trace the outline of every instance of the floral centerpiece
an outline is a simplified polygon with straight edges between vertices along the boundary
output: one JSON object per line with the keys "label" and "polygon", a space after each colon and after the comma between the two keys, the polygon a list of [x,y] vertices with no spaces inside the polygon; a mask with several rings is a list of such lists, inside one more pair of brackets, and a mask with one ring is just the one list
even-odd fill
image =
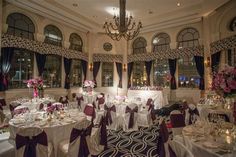
{"label": "floral centerpiece", "polygon": [[235,102],[236,94],[236,67],[225,66],[227,67],[223,70],[214,75],[214,78],[212,84],[212,89],[216,91],[216,93],[217,93],[226,98],[227,104],[226,103],[228,109],[233,109],[234,122],[236,125],[236,100]]}
{"label": "floral centerpiece", "polygon": [[43,90],[44,86],[43,81],[41,78],[34,78],[36,79],[31,79],[27,81],[27,87],[29,88],[33,88],[33,97],[35,98],[39,97],[43,97]]}
{"label": "floral centerpiece", "polygon": [[83,87],[86,88],[87,92],[90,93],[91,93],[93,89],[95,86],[95,82],[91,80],[85,80],[83,84]]}
{"label": "floral centerpiece", "polygon": [[234,67],[226,66],[223,70],[215,74],[213,78],[212,86],[212,90],[213,90],[218,94],[224,97],[231,97],[235,95],[236,93],[236,67]]}

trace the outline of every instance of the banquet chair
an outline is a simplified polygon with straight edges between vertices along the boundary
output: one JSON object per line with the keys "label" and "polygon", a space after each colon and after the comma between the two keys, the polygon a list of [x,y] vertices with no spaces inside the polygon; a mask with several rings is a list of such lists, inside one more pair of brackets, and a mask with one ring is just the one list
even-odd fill
{"label": "banquet chair", "polygon": [[194,156],[191,151],[180,142],[176,140],[171,140],[169,143],[170,146],[175,153],[177,157],[194,157]]}
{"label": "banquet chair", "polygon": [[83,110],[84,108],[84,100],[83,95],[78,95],[77,97],[76,95],[76,100],[78,109]]}
{"label": "banquet chair", "polygon": [[188,108],[185,113],[185,124],[188,125],[194,124],[199,116],[199,112],[197,108],[194,104],[190,104],[189,103]]}
{"label": "banquet chair", "polygon": [[171,112],[170,115],[170,119],[172,127],[172,131],[174,136],[179,135],[183,134],[182,133],[183,127],[185,127],[185,119],[183,114],[178,110],[175,110]]}
{"label": "banquet chair", "polygon": [[119,120],[116,112],[116,106],[112,104],[108,104],[110,103],[104,105],[105,113],[105,117],[107,128],[113,130],[117,130],[119,125],[118,120]]}
{"label": "banquet chair", "polygon": [[49,157],[53,156],[53,148],[52,144],[48,142],[46,133],[40,128],[34,127],[30,127],[28,128],[20,128],[16,134],[15,141],[16,150],[15,153],[16,157]]}
{"label": "banquet chair", "polygon": [[127,104],[125,111],[125,112],[122,117],[122,120],[120,121],[122,125],[123,129],[123,131],[128,131],[126,132],[133,131],[137,131],[138,129],[138,108],[137,104],[133,103],[128,105]]}
{"label": "banquet chair", "polygon": [[147,101],[147,102],[143,108],[142,107],[138,113],[138,126],[148,127],[153,124],[153,122],[156,118],[152,111],[154,110],[154,106],[153,102],[154,103],[152,99],[150,97]]}
{"label": "banquet chair", "polygon": [[105,95],[104,95],[101,94],[97,96],[96,101],[96,108],[100,110],[104,110],[105,100]]}
{"label": "banquet chair", "polygon": [[62,96],[59,98],[59,102],[63,104],[63,106],[68,106],[69,104],[69,100],[68,96]]}
{"label": "banquet chair", "polygon": [[87,104],[84,109],[84,111],[83,111],[87,118],[87,120],[91,121],[92,123],[96,117],[96,115],[95,108],[93,104]]}
{"label": "banquet chair", "polygon": [[160,126],[159,133],[157,144],[157,155],[160,157],[177,157],[175,153],[171,147],[170,146],[169,133],[164,120],[162,119],[160,119],[160,124],[159,122]]}
{"label": "banquet chair", "polygon": [[93,155],[97,155],[103,151],[104,147],[105,146],[100,145],[100,128],[95,128],[91,122],[87,120],[83,120],[82,122],[78,122],[74,127],[71,132],[70,138],[71,139],[60,142],[59,146],[59,150],[58,157],[85,157]]}

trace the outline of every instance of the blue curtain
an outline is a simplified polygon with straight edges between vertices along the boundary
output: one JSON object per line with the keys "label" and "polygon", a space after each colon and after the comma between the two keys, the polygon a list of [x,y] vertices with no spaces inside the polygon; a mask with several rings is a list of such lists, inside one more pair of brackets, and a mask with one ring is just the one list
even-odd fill
{"label": "blue curtain", "polygon": [[200,81],[199,88],[200,90],[204,90],[205,89],[204,76],[204,57],[200,56],[194,56],[195,61],[197,70],[200,77]]}
{"label": "blue curtain", "polygon": [[116,62],[117,71],[119,78],[119,82],[118,87],[121,88],[122,88],[122,63],[120,63]]}
{"label": "blue curtain", "polygon": [[83,73],[84,77],[84,80],[86,80],[87,72],[88,62],[87,61],[81,60],[82,68]]}
{"label": "blue curtain", "polygon": [[147,74],[147,86],[150,86],[150,76],[152,65],[152,61],[145,61],[145,65]]}
{"label": "blue curtain", "polygon": [[171,77],[170,84],[170,88],[172,89],[176,89],[176,79],[175,79],[176,65],[177,59],[170,59],[168,60],[169,64],[169,68]]}
{"label": "blue curtain", "polygon": [[100,66],[100,62],[93,62],[93,77],[95,84],[95,88],[97,85],[96,79]]}
{"label": "blue curtain", "polygon": [[66,89],[70,89],[70,77],[69,76],[71,68],[72,60],[73,59],[64,58],[64,62],[65,76],[65,81],[64,88]]}
{"label": "blue curtain", "polygon": [[38,70],[39,76],[42,76],[42,72],[43,73],[46,61],[46,54],[35,53],[36,59]]}
{"label": "blue curtain", "polygon": [[131,86],[131,76],[133,68],[133,62],[129,62],[131,63],[128,63],[128,88],[132,87]]}
{"label": "blue curtain", "polygon": [[220,51],[211,55],[211,63],[212,73],[217,73],[219,69],[219,66],[221,53]]}
{"label": "blue curtain", "polygon": [[8,89],[8,73],[11,67],[11,63],[14,53],[14,48],[12,47],[5,47],[7,48],[2,48],[1,51],[1,57],[0,64],[1,62],[0,71],[0,91],[4,91]]}

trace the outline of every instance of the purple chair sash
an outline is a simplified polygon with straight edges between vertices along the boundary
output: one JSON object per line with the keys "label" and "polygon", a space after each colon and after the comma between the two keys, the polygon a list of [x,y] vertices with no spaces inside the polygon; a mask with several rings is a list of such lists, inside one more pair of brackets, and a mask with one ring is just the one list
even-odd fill
{"label": "purple chair sash", "polygon": [[138,106],[137,106],[133,109],[131,109],[131,108],[127,106],[126,109],[125,113],[130,113],[130,115],[128,127],[129,129],[133,127],[134,123],[134,112],[136,112],[137,114],[138,110]]}
{"label": "purple chair sash", "polygon": [[91,134],[92,126],[91,124],[88,128],[79,130],[80,129],[73,128],[71,132],[70,141],[70,143],[77,139],[80,135],[80,143],[79,148],[78,157],[88,157],[89,153],[90,155],[89,151],[88,146],[86,139],[86,136],[89,136]]}
{"label": "purple chair sash", "polygon": [[185,125],[185,119],[183,114],[171,114],[170,116],[171,124],[173,128],[184,127]]}
{"label": "purple chair sash", "polygon": [[84,111],[85,115],[93,117],[91,118],[94,119],[96,117],[95,108],[91,106],[86,105]]}
{"label": "purple chair sash", "polygon": [[62,97],[60,97],[59,102],[63,104],[64,106],[69,104],[68,97],[66,95],[65,99]]}
{"label": "purple chair sash", "polygon": [[76,98],[78,107],[81,109],[81,101],[84,101],[83,96],[79,97]]}
{"label": "purple chair sash", "polygon": [[193,124],[192,119],[192,118],[194,115],[198,115],[199,117],[199,112],[196,107],[194,110],[191,110],[190,107],[188,113],[189,111],[189,124]]}
{"label": "purple chair sash", "polygon": [[6,105],[5,99],[0,99],[0,110],[3,110],[3,106],[7,106]]}
{"label": "purple chair sash", "polygon": [[109,106],[108,108],[106,104],[104,107],[104,109],[107,111],[105,119],[106,120],[106,124],[109,125],[113,124],[112,123],[112,120],[111,111],[116,112],[116,108],[114,104],[113,106],[109,108]]}
{"label": "purple chair sash", "polygon": [[105,103],[105,101],[104,97],[98,98],[98,96],[96,100],[98,103],[98,109],[100,109],[100,105]]}
{"label": "purple chair sash", "polygon": [[36,136],[34,136],[31,138],[27,136],[22,136],[18,134],[16,134],[16,140],[15,138],[16,145],[16,149],[20,149],[21,147],[25,146],[24,155],[23,157],[36,157],[36,148],[37,144],[42,144],[40,145],[48,146],[47,136],[45,132],[44,131]]}
{"label": "purple chair sash", "polygon": [[100,138],[101,136],[100,141],[100,143],[102,146],[103,144],[106,149],[107,147],[107,136],[106,123],[106,119],[103,115],[102,117],[99,125],[101,127]]}
{"label": "purple chair sash", "polygon": [[147,101],[146,106],[148,106],[152,105],[152,101],[153,101],[150,97]]}

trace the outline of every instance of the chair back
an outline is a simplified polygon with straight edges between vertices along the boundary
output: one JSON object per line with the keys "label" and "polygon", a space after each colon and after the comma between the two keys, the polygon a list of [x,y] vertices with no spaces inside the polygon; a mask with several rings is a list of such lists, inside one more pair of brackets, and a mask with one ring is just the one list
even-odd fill
{"label": "chair back", "polygon": [[87,120],[83,119],[83,120],[77,123],[74,127],[71,132],[70,139],[69,143],[68,156],[73,157],[86,157],[90,154],[89,149],[89,147],[87,141],[89,137],[91,134],[92,128],[93,126],[91,122]]}
{"label": "chair back", "polygon": [[96,115],[95,108],[93,104],[87,104],[84,109],[84,112],[87,117],[88,120],[93,121],[95,119]]}
{"label": "chair back", "polygon": [[15,142],[16,146],[16,157],[48,157],[48,142],[46,133],[41,129],[39,128],[33,127],[29,127],[31,128],[20,128],[20,129],[16,134]]}
{"label": "chair back", "polygon": [[64,106],[68,106],[69,104],[69,100],[68,96],[62,96],[59,98],[59,102],[63,104]]}
{"label": "chair back", "polygon": [[[135,121],[135,112],[137,115],[138,111],[138,107],[136,104],[135,108],[133,104],[131,106],[127,106],[125,112],[125,113],[129,113],[130,114],[129,119],[128,126],[129,130],[131,128],[133,128]],[[134,108],[131,108],[132,107]]]}
{"label": "chair back", "polygon": [[110,107],[108,107],[105,103],[104,108],[106,112],[105,121],[106,121],[106,125],[111,125],[113,123],[112,116],[112,112],[116,112],[116,108],[115,105],[114,105]]}
{"label": "chair back", "polygon": [[80,108],[82,108],[81,105],[83,100],[84,102],[84,99],[82,95],[81,96],[77,96],[76,99],[78,108],[82,109]]}

